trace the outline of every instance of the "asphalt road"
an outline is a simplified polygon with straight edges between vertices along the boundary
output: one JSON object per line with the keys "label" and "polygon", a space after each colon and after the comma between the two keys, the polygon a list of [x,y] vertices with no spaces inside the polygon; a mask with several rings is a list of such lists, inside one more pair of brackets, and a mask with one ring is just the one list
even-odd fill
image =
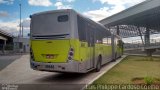
{"label": "asphalt road", "polygon": [[5,85],[12,84],[19,86],[17,90],[54,90],[79,90],[83,89],[85,85],[90,83],[98,77],[96,76],[99,76],[106,72],[107,71],[115,65],[121,61],[119,60],[115,62],[110,63],[102,68],[100,72],[95,72],[93,71],[86,74],[65,74],[61,73],[49,72],[36,71],[31,69],[29,63],[29,55],[23,55],[22,57],[16,60],[9,65],[4,69],[0,71],[0,82],[2,86],[0,87],[8,87]]}
{"label": "asphalt road", "polygon": [[0,58],[0,71],[10,64],[17,59],[21,57],[21,55],[1,55]]}

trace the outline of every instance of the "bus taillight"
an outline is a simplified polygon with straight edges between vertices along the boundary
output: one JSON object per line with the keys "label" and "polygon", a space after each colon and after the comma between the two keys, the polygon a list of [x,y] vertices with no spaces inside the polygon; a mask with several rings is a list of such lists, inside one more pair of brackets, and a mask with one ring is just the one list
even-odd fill
{"label": "bus taillight", "polygon": [[71,47],[68,55],[68,59],[70,62],[73,58],[74,54],[74,49],[72,48]]}

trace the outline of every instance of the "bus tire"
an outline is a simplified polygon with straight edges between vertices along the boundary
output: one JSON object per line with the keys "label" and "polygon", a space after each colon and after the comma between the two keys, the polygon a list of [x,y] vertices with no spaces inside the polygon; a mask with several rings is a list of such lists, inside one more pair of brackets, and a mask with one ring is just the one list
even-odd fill
{"label": "bus tire", "polygon": [[96,72],[99,72],[101,68],[102,57],[100,56],[99,55],[97,62],[96,68]]}

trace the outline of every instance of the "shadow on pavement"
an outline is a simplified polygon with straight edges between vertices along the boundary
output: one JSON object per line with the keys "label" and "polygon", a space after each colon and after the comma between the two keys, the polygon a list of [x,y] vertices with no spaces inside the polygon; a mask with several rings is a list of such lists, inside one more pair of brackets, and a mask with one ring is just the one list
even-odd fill
{"label": "shadow on pavement", "polygon": [[56,81],[59,82],[65,82],[72,81],[70,83],[74,82],[75,81],[80,80],[80,79],[85,77],[89,75],[89,73],[84,74],[74,73],[58,73],[55,75],[56,74],[52,75],[45,76],[36,80],[39,80],[37,81],[44,82],[53,82],[51,81],[56,82]]}

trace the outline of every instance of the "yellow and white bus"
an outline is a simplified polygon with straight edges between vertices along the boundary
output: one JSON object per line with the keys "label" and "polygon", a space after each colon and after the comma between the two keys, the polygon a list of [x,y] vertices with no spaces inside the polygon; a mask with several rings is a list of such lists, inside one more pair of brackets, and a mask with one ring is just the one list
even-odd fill
{"label": "yellow and white bus", "polygon": [[34,14],[30,16],[31,20],[31,26],[30,24],[31,31],[31,35],[30,40],[31,38],[30,60],[31,68],[35,70],[45,71],[58,72],[64,72],[85,73],[92,70],[100,71],[101,67],[101,66],[113,60],[114,60],[122,55],[122,49],[121,38],[118,36],[114,35],[102,25],[91,20],[71,9],[63,9],[65,10],[60,10],[48,11]]}

